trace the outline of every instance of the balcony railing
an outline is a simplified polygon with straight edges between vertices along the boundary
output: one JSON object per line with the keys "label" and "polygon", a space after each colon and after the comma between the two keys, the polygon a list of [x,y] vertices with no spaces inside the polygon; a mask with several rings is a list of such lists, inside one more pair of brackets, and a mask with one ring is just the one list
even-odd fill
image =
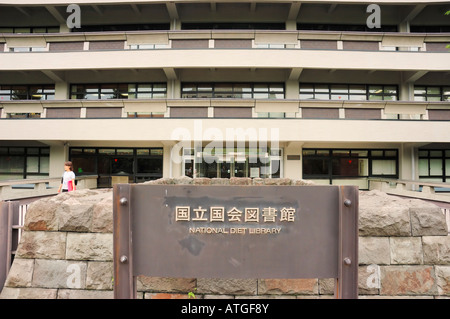
{"label": "balcony railing", "polygon": [[448,52],[449,50],[446,46],[450,41],[450,34],[446,33],[429,34],[425,33],[404,33],[320,31],[288,30],[278,31],[256,30],[172,30],[168,31],[146,31],[67,33],[19,34],[0,33],[0,52],[67,51],[86,51],[109,50],[144,49],[253,49],[301,49],[375,51],[393,51],[400,50],[405,51]]}
{"label": "balcony railing", "polygon": [[32,118],[117,118],[140,117],[190,118],[285,118],[307,119],[312,118],[318,119],[375,120],[450,120],[450,102],[382,101],[356,101],[312,100],[266,99],[262,100],[254,99],[220,99],[202,98],[200,99],[150,99],[146,100],[136,99],[86,100],[21,100],[0,102],[0,118],[9,118],[13,114],[33,114]]}
{"label": "balcony railing", "polygon": [[390,194],[436,201],[450,203],[450,183],[434,183],[418,180],[405,180],[383,179],[371,178],[369,181],[369,189],[377,189]]}
{"label": "balcony railing", "polygon": [[[0,200],[12,200],[43,196],[56,195],[62,178],[56,177],[54,178],[26,179],[14,180],[8,180],[0,181]],[[97,188],[97,175],[81,176],[76,177],[77,189],[90,189]]]}

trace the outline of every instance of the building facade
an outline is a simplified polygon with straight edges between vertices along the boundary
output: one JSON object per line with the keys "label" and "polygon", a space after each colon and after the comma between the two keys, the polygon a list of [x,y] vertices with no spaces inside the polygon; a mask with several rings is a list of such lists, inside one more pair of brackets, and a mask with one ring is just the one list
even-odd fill
{"label": "building facade", "polygon": [[162,177],[248,177],[309,179],[321,184],[353,184],[368,190],[370,178],[385,178],[450,182],[450,48],[450,16],[445,14],[450,8],[449,1],[378,1],[375,7],[368,1],[182,1],[158,1],[78,0],[75,8],[69,7],[74,1],[54,0],[0,0],[0,180],[61,176],[64,160],[73,160],[76,175],[98,175],[98,187],[108,187],[118,182],[141,182]]}

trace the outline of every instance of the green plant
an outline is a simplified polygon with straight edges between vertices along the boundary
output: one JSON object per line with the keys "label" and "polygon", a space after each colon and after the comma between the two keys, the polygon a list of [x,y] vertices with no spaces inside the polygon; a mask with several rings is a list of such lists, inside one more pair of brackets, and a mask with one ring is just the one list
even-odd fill
{"label": "green plant", "polygon": [[[192,291],[188,293],[188,299],[192,299],[190,298],[195,299],[196,299],[196,297],[194,293],[195,292],[193,292]],[[197,291],[196,290],[196,288],[194,288],[194,291]]]}

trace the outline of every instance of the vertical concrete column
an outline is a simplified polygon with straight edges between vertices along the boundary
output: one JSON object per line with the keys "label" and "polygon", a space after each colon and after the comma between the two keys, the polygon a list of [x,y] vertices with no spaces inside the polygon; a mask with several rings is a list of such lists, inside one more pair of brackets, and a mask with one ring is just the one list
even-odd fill
{"label": "vertical concrete column", "polygon": [[55,100],[64,100],[69,99],[69,86],[67,82],[56,82],[55,85]]}
{"label": "vertical concrete column", "polygon": [[177,99],[181,98],[181,83],[179,79],[175,79],[177,80],[168,80],[167,83],[167,98],[170,99]]}
{"label": "vertical concrete column", "polygon": [[[68,146],[64,146],[63,144],[50,145],[49,171],[49,177],[57,177],[62,176],[64,169],[64,163],[68,158]],[[58,180],[49,186],[56,187],[60,186]]]}
{"label": "vertical concrete column", "polygon": [[[415,165],[416,159],[413,158],[414,154],[414,147],[406,143],[402,143],[399,148],[399,180],[415,180]],[[406,187],[409,189],[411,186]]]}
{"label": "vertical concrete column", "polygon": [[179,177],[182,175],[181,170],[182,166],[181,159],[181,154],[179,157],[175,158],[172,157],[172,150],[175,144],[175,142],[163,142],[163,177],[166,178],[174,178]]}
{"label": "vertical concrete column", "polygon": [[170,29],[173,30],[181,30],[181,21],[178,19],[173,19],[172,21],[171,19],[170,25]]}
{"label": "vertical concrete column", "polygon": [[68,26],[67,27],[67,23],[63,23],[61,24],[60,25],[60,33],[69,32],[70,32],[70,30]]}
{"label": "vertical concrete column", "polygon": [[[284,178],[297,179],[303,179],[302,168],[302,150],[303,142],[291,142],[287,143],[284,149],[284,159],[283,157],[284,165]],[[288,160],[288,156],[292,158],[296,158]]]}
{"label": "vertical concrete column", "polygon": [[285,83],[285,95],[286,99],[299,99],[299,80],[287,80]]}

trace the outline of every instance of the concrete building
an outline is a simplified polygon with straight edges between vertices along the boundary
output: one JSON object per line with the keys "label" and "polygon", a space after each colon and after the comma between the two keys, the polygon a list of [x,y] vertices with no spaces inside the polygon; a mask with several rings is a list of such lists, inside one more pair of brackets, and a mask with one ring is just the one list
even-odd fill
{"label": "concrete building", "polygon": [[444,14],[450,9],[449,1],[377,1],[377,6],[370,6],[371,1],[304,0],[238,1],[77,0],[78,7],[69,7],[73,0],[0,0],[0,180],[61,176],[64,160],[73,160],[76,175],[98,175],[98,187],[108,187],[117,182],[138,182],[163,177],[197,176],[214,177],[279,177],[310,179],[322,184],[355,184],[368,190],[370,178],[384,178],[450,182],[450,53],[450,16]]}

